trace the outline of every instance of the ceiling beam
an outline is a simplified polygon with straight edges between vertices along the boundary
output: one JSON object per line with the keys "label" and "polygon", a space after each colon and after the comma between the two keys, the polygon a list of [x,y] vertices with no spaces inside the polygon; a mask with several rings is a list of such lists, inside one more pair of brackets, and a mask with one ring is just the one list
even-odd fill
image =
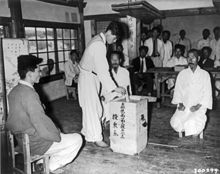
{"label": "ceiling beam", "polygon": [[206,8],[198,8],[186,9],[170,10],[163,10],[164,15],[167,17],[185,16],[201,15],[208,15],[215,14],[217,13],[217,9],[214,7],[210,7]]}
{"label": "ceiling beam", "polygon": [[150,23],[153,21],[151,20],[162,18],[164,17],[162,13],[156,8],[147,2],[145,1],[134,1],[136,2],[132,2],[117,4],[112,4],[112,10],[118,12],[120,12],[121,15],[128,15],[139,19],[146,23]]}
{"label": "ceiling beam", "polygon": [[112,14],[108,14],[94,15],[90,15],[84,16],[84,20],[89,20],[104,21],[109,21],[116,20],[123,17],[126,17],[126,15],[123,15],[119,13],[114,13]]}
{"label": "ceiling beam", "polygon": [[84,9],[87,3],[85,2],[83,1],[85,0],[38,0],[36,1],[41,1],[47,3],[55,4],[58,5],[69,6],[78,7],[79,5],[79,3],[83,3],[83,5]]}

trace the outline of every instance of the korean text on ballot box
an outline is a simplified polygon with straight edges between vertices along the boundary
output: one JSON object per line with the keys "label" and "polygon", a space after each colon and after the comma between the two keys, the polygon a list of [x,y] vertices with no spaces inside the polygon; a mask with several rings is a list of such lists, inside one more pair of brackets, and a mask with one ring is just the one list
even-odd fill
{"label": "korean text on ballot box", "polygon": [[110,145],[111,149],[115,152],[132,155],[139,153],[146,147],[148,139],[148,132],[147,134],[148,128],[148,102],[149,98],[148,97],[136,96],[130,96],[128,101],[124,98],[119,99],[111,101],[110,104]]}

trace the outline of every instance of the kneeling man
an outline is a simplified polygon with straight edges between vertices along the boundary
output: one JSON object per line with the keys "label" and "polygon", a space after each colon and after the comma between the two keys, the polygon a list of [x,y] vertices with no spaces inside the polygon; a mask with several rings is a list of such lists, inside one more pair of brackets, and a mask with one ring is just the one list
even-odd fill
{"label": "kneeling man", "polygon": [[203,130],[205,126],[207,118],[206,113],[207,109],[212,109],[212,90],[211,86],[210,75],[205,70],[201,69],[198,65],[198,52],[195,48],[189,51],[188,58],[188,68],[181,71],[177,77],[172,103],[177,105],[176,111],[170,121],[170,123],[174,130],[178,132],[185,132],[185,136],[189,136],[191,135],[196,136],[200,134]]}

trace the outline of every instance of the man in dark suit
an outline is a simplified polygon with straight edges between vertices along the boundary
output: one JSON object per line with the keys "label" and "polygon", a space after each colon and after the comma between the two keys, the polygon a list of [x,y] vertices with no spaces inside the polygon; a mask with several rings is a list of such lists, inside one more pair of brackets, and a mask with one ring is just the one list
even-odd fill
{"label": "man in dark suit", "polygon": [[211,59],[210,58],[211,52],[212,54],[212,49],[209,47],[203,47],[201,51],[201,57],[198,63],[201,68],[213,68],[214,66],[214,61]]}
{"label": "man in dark suit", "polygon": [[153,91],[153,75],[151,74],[146,74],[145,72],[150,69],[155,67],[153,62],[149,56],[147,56],[148,51],[148,47],[144,46],[140,46],[139,50],[140,56],[134,59],[132,63],[133,67],[133,73],[134,71],[133,80],[135,90],[134,92],[138,94],[141,94],[144,86],[147,90],[147,95],[151,95]]}

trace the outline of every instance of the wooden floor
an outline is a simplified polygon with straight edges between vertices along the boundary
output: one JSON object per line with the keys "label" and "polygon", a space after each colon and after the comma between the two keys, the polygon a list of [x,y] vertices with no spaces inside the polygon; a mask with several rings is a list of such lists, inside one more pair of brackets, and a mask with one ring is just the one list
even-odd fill
{"label": "wooden floor", "polygon": [[[196,169],[211,169],[217,169],[219,174],[220,172],[220,105],[214,109],[216,110],[210,112],[207,127],[205,131],[203,140],[195,140],[190,137],[178,138],[178,134],[171,129],[169,121],[175,108],[162,106],[161,109],[153,108],[151,124],[149,135],[149,142],[145,150],[138,155],[134,156],[125,155],[113,152],[109,149],[104,149],[96,147],[93,143],[87,143],[83,148],[77,159],[73,163],[66,166],[64,174],[159,174],[190,174],[196,173]],[[51,106],[52,113],[52,117],[59,125],[65,133],[74,132],[80,132],[81,128],[81,110],[77,102],[73,102],[72,100],[67,101],[64,97],[53,102]],[[216,173],[214,172],[203,172],[206,173]]]}

